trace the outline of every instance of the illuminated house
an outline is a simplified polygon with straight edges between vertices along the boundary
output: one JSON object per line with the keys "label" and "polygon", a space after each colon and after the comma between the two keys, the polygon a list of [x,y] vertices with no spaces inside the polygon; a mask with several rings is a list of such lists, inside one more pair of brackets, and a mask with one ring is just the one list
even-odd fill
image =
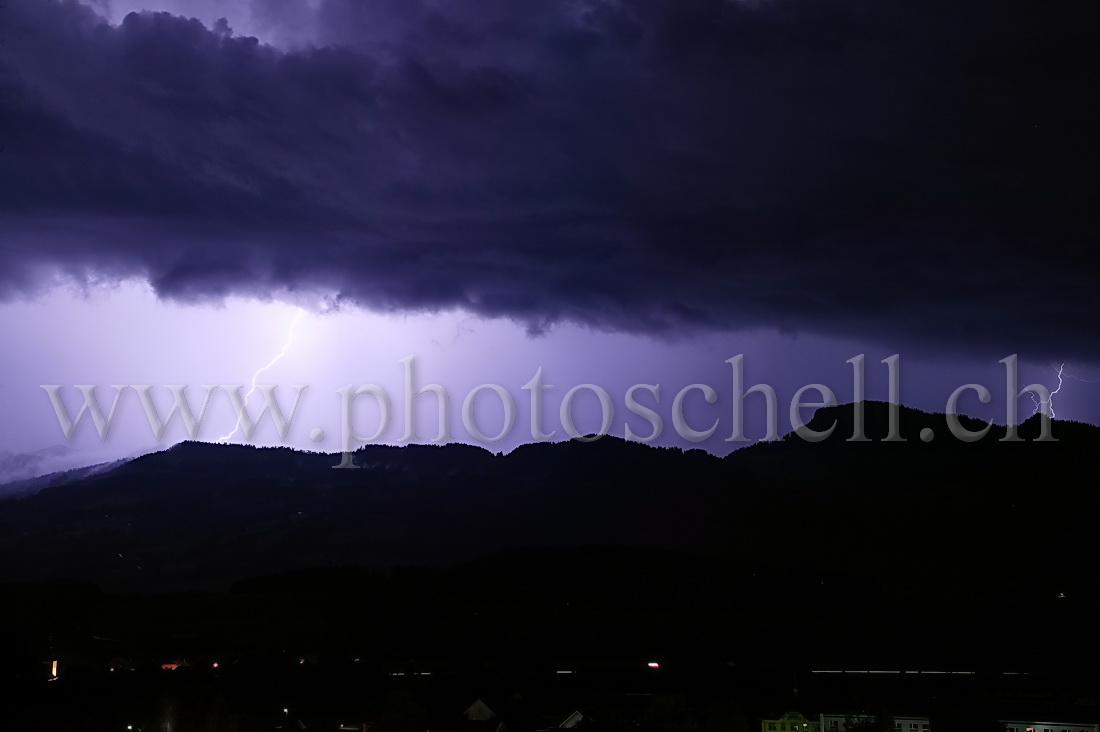
{"label": "illuminated house", "polygon": [[[894,716],[894,732],[930,732],[930,721],[928,717],[903,716]],[[842,732],[846,729],[845,724],[848,715],[840,714],[821,714],[820,719],[820,732]]]}
{"label": "illuminated house", "polygon": [[821,732],[820,722],[807,719],[797,712],[786,712],[779,719],[773,720],[762,720],[761,725],[761,732]]}

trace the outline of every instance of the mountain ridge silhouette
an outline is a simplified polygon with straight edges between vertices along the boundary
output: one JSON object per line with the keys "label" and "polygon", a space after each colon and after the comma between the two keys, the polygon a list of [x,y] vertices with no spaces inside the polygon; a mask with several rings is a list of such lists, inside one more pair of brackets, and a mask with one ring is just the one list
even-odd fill
{"label": "mountain ridge silhouette", "polygon": [[[753,445],[719,458],[700,450],[652,447],[618,438],[527,445],[502,455],[470,445],[363,446],[353,454],[361,469],[333,469],[340,456],[289,449],[186,442],[0,505],[0,581],[77,578],[127,592],[226,587],[246,577],[325,566],[450,565],[511,548],[596,545],[648,546],[751,563],[849,572],[900,588],[921,583],[958,587],[951,574],[968,565],[978,584],[991,588],[1080,586],[1093,593],[1086,569],[1096,557],[1091,524],[1100,504],[1091,489],[1092,447],[1100,428],[1057,420],[1051,425],[1056,442],[1035,441],[1041,424],[1037,416],[1020,425],[1021,442],[1001,442],[1005,427],[993,425],[984,440],[963,444],[946,433],[946,416],[899,407],[902,442],[848,441],[855,405],[820,408],[808,423],[815,430],[837,422],[833,437],[813,444],[792,436]],[[888,404],[864,403],[867,435],[885,435]],[[930,443],[918,438],[926,427],[937,433]],[[968,429],[981,429],[985,423],[963,420]]]}

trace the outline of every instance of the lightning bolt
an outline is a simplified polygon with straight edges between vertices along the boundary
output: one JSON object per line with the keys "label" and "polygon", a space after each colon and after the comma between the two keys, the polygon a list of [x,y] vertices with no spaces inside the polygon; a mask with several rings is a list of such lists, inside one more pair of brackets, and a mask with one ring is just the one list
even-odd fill
{"label": "lightning bolt", "polygon": [[1054,396],[1060,392],[1063,386],[1065,377],[1070,375],[1065,374],[1065,363],[1063,362],[1057,367],[1057,375],[1058,383],[1056,388],[1050,392],[1050,397],[1046,400],[1038,399],[1033,393],[1029,393],[1035,406],[1034,414],[1039,414],[1044,404],[1048,406],[1049,415],[1051,419],[1055,419],[1055,412],[1053,404]]}
{"label": "lightning bolt", "polygon": [[1096,383],[1100,383],[1100,380],[1096,379],[1088,379],[1079,377],[1072,373],[1068,370],[1066,370],[1064,375],[1067,378],[1084,383],[1088,383],[1092,384]]}
{"label": "lightning bolt", "polygon": [[[296,327],[305,314],[305,310],[296,307],[296,313],[290,325],[285,343],[279,353],[253,374],[249,388],[243,400],[243,406],[247,407],[249,397],[256,391],[259,376],[264,372],[272,367],[285,356],[292,344]],[[230,433],[218,439],[217,442],[226,442],[231,439],[241,427],[242,415],[238,415],[238,419],[234,428]]]}

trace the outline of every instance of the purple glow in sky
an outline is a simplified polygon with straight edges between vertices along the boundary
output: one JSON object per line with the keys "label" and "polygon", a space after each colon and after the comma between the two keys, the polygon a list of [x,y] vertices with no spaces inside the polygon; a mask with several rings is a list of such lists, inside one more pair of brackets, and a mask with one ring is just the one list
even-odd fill
{"label": "purple glow in sky", "polygon": [[[378,441],[399,445],[403,433],[401,358],[415,355],[417,386],[438,382],[450,392],[450,426],[453,439],[504,452],[530,440],[529,393],[521,389],[541,367],[545,385],[544,429],[565,438],[558,412],[564,392],[578,384],[593,383],[606,389],[616,404],[611,433],[623,437],[627,423],[637,435],[649,435],[649,423],[627,410],[623,396],[633,384],[660,384],[660,405],[641,391],[635,396],[664,416],[664,434],[655,444],[700,447],[722,455],[737,446],[729,442],[733,388],[728,358],[745,353],[746,387],[765,381],[778,391],[781,433],[788,431],[787,406],[799,387],[813,382],[827,384],[842,402],[852,399],[852,370],[845,360],[866,353],[868,398],[887,399],[886,367],[878,362],[898,351],[902,356],[902,401],[928,411],[943,411],[948,394],[966,382],[984,383],[995,395],[990,406],[963,399],[962,412],[1004,422],[1004,367],[995,361],[949,359],[845,339],[785,335],[768,331],[711,335],[671,341],[644,336],[600,333],[565,325],[537,338],[507,320],[484,320],[460,313],[385,316],[356,309],[324,312],[315,307],[300,318],[284,356],[263,373],[258,384],[280,384],[280,402],[289,407],[293,385],[308,385],[284,444],[268,416],[257,430],[253,443],[335,452],[340,450],[340,387],[377,383],[389,392],[395,409],[390,428]],[[76,384],[96,384],[105,410],[111,405],[113,384],[150,384],[163,417],[171,404],[167,384],[186,384],[197,412],[205,384],[244,384],[246,391],[253,373],[281,351],[299,311],[296,304],[231,299],[220,307],[159,302],[145,284],[128,283],[83,293],[60,287],[37,299],[0,305],[0,338],[16,356],[0,364],[0,444],[10,452],[26,452],[66,442],[41,384],[60,384],[72,415],[82,402]],[[89,418],[78,425],[70,444],[92,462],[165,447],[187,437],[178,414],[159,443],[155,441],[136,392],[125,391],[107,441],[101,442]],[[517,419],[511,434],[497,443],[480,443],[467,433],[461,419],[461,403],[470,390],[482,383],[500,384],[516,399]],[[719,419],[715,436],[695,445],[677,436],[670,419],[672,399],[680,389],[694,383],[710,384],[719,395],[716,403],[707,405],[698,391],[686,398],[687,421],[700,431]],[[1100,385],[1069,378],[1056,398],[1060,418],[1100,422],[1096,396]],[[227,395],[215,392],[198,438],[213,442],[233,428],[235,421]],[[599,430],[599,404],[593,394],[582,394],[575,403],[576,425],[583,433]],[[490,394],[479,399],[478,424],[486,435],[502,428],[503,410]],[[746,398],[746,434],[754,440],[763,438],[767,423],[759,395]],[[1023,354],[1020,383],[1056,384],[1054,369]],[[434,439],[437,419],[434,398],[419,398],[418,442]],[[375,431],[378,416],[368,398],[356,407],[356,427],[363,436]],[[313,428],[324,428],[327,437],[319,443],[309,438]],[[1025,418],[1033,411],[1026,397],[1018,407]],[[248,402],[253,415],[261,405],[259,392]],[[1096,378],[1096,370],[1077,370],[1079,378]]]}
{"label": "purple glow in sky", "polygon": [[[9,0],[0,10],[0,251],[0,452],[26,453],[64,441],[42,385],[61,384],[72,408],[77,384],[97,384],[105,407],[116,384],[187,385],[197,406],[203,384],[244,384],[287,345],[258,383],[309,385],[286,443],[306,449],[338,451],[339,388],[377,382],[396,402],[386,442],[402,437],[400,358],[416,356],[418,385],[437,381],[451,392],[451,435],[468,439],[460,415],[465,394],[480,384],[499,384],[517,400],[516,428],[490,449],[508,450],[530,438],[527,382],[542,368],[547,430],[561,430],[557,407],[568,388],[589,382],[608,390],[616,405],[612,434],[649,431],[624,405],[633,384],[660,384],[665,430],[658,442],[730,451],[730,358],[744,353],[748,385],[765,381],[778,391],[781,434],[790,398],[804,384],[823,383],[843,402],[852,399],[850,357],[867,354],[867,398],[886,399],[885,357],[902,354],[902,402],[938,412],[958,385],[983,382],[995,395],[989,406],[963,399],[961,411],[1004,422],[1004,356],[1020,354],[1020,383],[1056,384],[1058,363],[1070,373],[1057,396],[1057,417],[1100,423],[1095,234],[1096,111],[1090,101],[1097,10],[1089,4],[862,0],[772,2],[631,0]],[[127,391],[106,444],[84,422],[72,444],[88,456],[120,456],[155,447],[136,393]],[[688,420],[698,430],[720,420],[713,438],[690,444],[672,431],[668,410],[678,391],[697,382],[716,389],[715,404],[694,391],[685,401]],[[216,393],[199,438],[214,441],[235,427],[227,396]],[[597,397],[583,392],[575,402],[578,430],[599,428]],[[476,404],[485,433],[497,432],[504,414],[489,393]],[[748,436],[765,434],[758,398],[748,398]],[[432,436],[433,407],[422,398],[421,438]],[[372,433],[374,412],[359,404],[362,433]],[[280,442],[269,422],[254,441]],[[178,421],[168,428],[164,444],[185,436]]]}
{"label": "purple glow in sky", "polygon": [[208,27],[214,28],[222,18],[235,35],[256,37],[264,42],[283,47],[296,47],[312,42],[317,29],[313,20],[321,0],[293,0],[289,2],[253,2],[249,0],[81,0],[115,24],[120,24],[129,13],[146,11],[163,12],[188,18],[196,18]]}

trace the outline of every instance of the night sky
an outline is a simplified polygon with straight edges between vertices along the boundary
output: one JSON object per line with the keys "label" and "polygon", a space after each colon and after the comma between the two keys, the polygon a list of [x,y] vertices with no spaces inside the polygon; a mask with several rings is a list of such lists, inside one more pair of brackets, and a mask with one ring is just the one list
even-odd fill
{"label": "night sky", "polygon": [[[940,412],[954,387],[977,380],[994,392],[991,405],[964,398],[961,411],[1005,422],[1004,356],[1020,354],[1020,383],[1064,384],[1055,401],[1057,417],[1100,423],[1100,293],[1091,251],[1096,241],[1098,7],[1093,1],[920,0],[3,0],[0,11],[0,452],[26,452],[66,442],[41,384],[63,384],[75,415],[78,384],[98,384],[106,408],[113,384],[189,384],[245,384],[289,342],[283,357],[259,383],[309,385],[288,444],[336,452],[337,388],[376,382],[400,401],[402,356],[416,354],[420,385],[435,380],[452,390],[453,438],[469,442],[458,415],[464,395],[480,383],[500,383],[516,397],[515,432],[489,449],[506,451],[529,439],[526,384],[541,366],[548,385],[545,427],[564,437],[556,409],[565,390],[584,382],[604,386],[617,403],[611,434],[649,431],[622,401],[630,384],[658,384],[667,431],[657,444],[686,445],[666,418],[675,393],[693,382],[713,385],[719,399],[708,406],[698,390],[688,397],[688,415],[700,430],[721,419],[715,436],[692,446],[728,453],[731,356],[745,354],[747,386],[765,380],[779,392],[781,433],[790,399],[801,384],[824,383],[844,402],[852,400],[850,357],[867,354],[869,398],[886,399],[885,357],[901,353],[903,403]],[[85,422],[71,442],[85,456],[122,455],[156,447],[137,398],[131,391],[105,444]],[[214,398],[202,439],[214,441],[234,424],[224,394]],[[577,401],[577,427],[592,433],[600,424],[595,397]],[[486,394],[478,409],[490,434],[502,425],[500,405]],[[764,436],[763,414],[750,404],[747,435]],[[433,438],[436,418],[428,409],[419,436]],[[384,441],[401,439],[400,409]],[[270,423],[254,441],[279,443]],[[331,437],[315,443],[307,435],[320,425]],[[161,445],[185,437],[174,423]],[[360,432],[374,431],[368,409]]]}

